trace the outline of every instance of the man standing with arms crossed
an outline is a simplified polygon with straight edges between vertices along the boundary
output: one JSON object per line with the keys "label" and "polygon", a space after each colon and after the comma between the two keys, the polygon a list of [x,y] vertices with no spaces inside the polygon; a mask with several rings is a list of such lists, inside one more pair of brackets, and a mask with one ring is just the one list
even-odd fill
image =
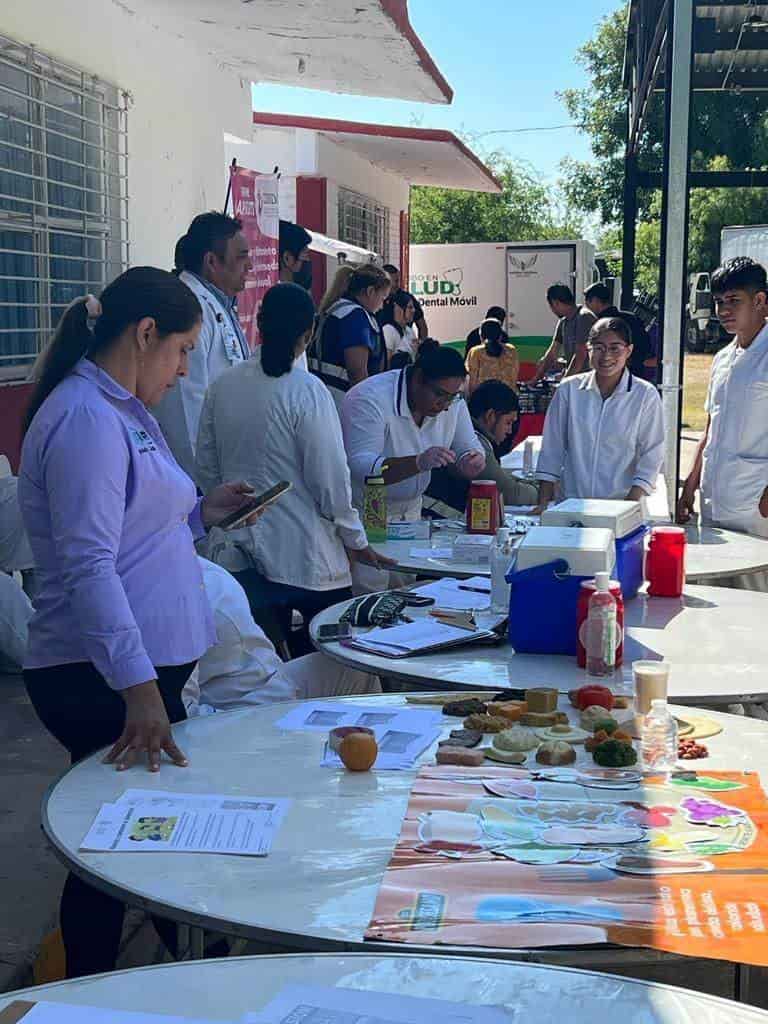
{"label": "man standing with arms crossed", "polygon": [[[678,506],[678,520],[684,523],[691,519],[697,490],[701,489],[701,514],[704,523],[768,538],[768,323],[768,282],[765,269],[750,258],[740,257],[726,262],[712,275],[712,291],[718,316],[726,330],[734,335],[733,341],[716,355],[712,365],[706,404],[707,426],[698,447],[692,471],[685,482]],[[768,590],[768,573],[741,578],[737,584],[747,589]]]}

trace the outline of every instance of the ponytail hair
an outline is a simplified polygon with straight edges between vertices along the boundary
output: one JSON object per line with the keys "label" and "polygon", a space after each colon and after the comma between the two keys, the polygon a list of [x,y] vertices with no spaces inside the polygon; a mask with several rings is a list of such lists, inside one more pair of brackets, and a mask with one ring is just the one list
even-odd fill
{"label": "ponytail hair", "polygon": [[28,429],[35,415],[45,400],[83,357],[107,351],[128,327],[147,317],[154,319],[159,337],[190,330],[201,319],[202,311],[195,294],[172,273],[150,267],[134,267],[122,274],[107,286],[100,296],[100,311],[96,318],[89,316],[89,308],[99,307],[90,296],[78,298],[66,309],[50,342],[38,358],[32,371],[36,384],[25,418],[24,429]]}
{"label": "ponytail hair", "polygon": [[271,287],[265,294],[257,316],[257,323],[261,337],[261,366],[267,376],[278,378],[289,372],[296,357],[297,342],[312,328],[315,315],[315,307],[310,293],[300,286],[292,283],[280,283]]}
{"label": "ponytail hair", "polygon": [[341,298],[353,299],[368,288],[372,287],[379,291],[391,289],[391,282],[387,273],[381,268],[372,263],[359,265],[345,262],[338,270],[331,285],[323,297],[319,309],[321,315],[325,314],[331,306]]}
{"label": "ponytail hair", "polygon": [[502,354],[504,350],[504,344],[501,324],[495,319],[485,319],[480,327],[480,335],[481,341],[485,342],[485,349],[487,354],[494,358],[499,358]]}

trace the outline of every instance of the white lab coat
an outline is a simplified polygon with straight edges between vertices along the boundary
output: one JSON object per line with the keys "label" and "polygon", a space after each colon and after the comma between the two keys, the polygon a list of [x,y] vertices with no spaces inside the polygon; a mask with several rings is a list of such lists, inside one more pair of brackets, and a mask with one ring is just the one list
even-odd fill
{"label": "white lab coat", "polygon": [[347,669],[320,654],[314,654],[286,663],[282,662],[270,641],[252,618],[245,592],[228,571],[201,557],[200,562],[206,594],[213,610],[217,641],[202,657],[193,676],[184,688],[183,698],[189,714],[200,714],[212,710],[224,711],[292,700],[381,692],[380,683],[376,677],[351,669]]}
{"label": "white lab coat", "polygon": [[711,420],[708,440],[703,455],[701,486],[702,521],[768,538],[768,520],[759,514],[760,497],[768,484],[768,323],[745,350],[734,341],[716,355],[712,365],[706,408]]}
{"label": "white lab coat", "polygon": [[0,476],[0,569],[6,572],[25,571],[34,568],[34,560],[22,519],[18,499],[18,478],[10,473]]}
{"label": "white lab coat", "polygon": [[12,576],[0,571],[0,672],[20,672],[27,649],[29,623],[34,613],[33,606],[21,586]]}
{"label": "white lab coat", "polygon": [[595,371],[566,378],[560,383],[547,413],[536,475],[538,479],[559,484],[563,498],[622,499],[633,486],[639,486],[647,495],[653,492],[663,462],[664,444],[663,408],[659,394],[651,384],[638,378],[626,370],[612,395],[605,402],[597,386]]}
{"label": "white lab coat", "polygon": [[[358,513],[352,506],[350,481],[338,416],[331,394],[320,380],[296,365],[279,379],[264,374],[260,360],[251,360],[224,372],[210,387],[201,417],[197,448],[196,479],[205,493],[226,480],[248,480],[259,493],[282,481],[289,481],[293,488],[277,500],[253,527],[217,534],[208,550],[210,555],[233,571],[249,567],[249,561],[235,547],[245,548],[266,579],[311,590],[330,590],[350,586],[351,576],[345,548],[362,549],[368,545]],[[216,542],[226,545],[214,555]]]}
{"label": "white lab coat", "polygon": [[179,379],[174,387],[152,411],[159,423],[168,444],[179,465],[195,480],[195,450],[201,412],[207,389],[223,371],[245,360],[248,356],[232,324],[229,313],[199,278],[185,270],[179,277],[197,296],[203,311],[202,327],[194,350],[189,354],[187,377]]}

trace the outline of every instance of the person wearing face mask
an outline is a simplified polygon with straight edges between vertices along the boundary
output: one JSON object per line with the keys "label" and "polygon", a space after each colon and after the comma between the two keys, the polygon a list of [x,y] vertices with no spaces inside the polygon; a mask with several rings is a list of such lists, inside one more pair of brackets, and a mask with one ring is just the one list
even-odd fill
{"label": "person wearing face mask", "polygon": [[372,264],[344,264],[337,272],[333,282],[320,304],[318,320],[311,346],[307,352],[310,371],[326,383],[339,409],[345,393],[356,384],[382,371],[386,363],[386,352],[381,327],[376,317],[389,293],[391,280],[383,270]]}
{"label": "person wearing face mask", "polygon": [[195,449],[200,413],[207,388],[224,369],[250,358],[251,353],[237,315],[236,296],[244,289],[247,276],[252,267],[248,244],[240,221],[221,213],[212,212],[198,215],[175,247],[176,272],[181,280],[197,297],[203,312],[202,325],[197,345],[189,354],[187,375],[162,401],[154,411],[170,448],[179,464],[194,479]]}
{"label": "person wearing face mask", "polygon": [[623,499],[637,501],[652,493],[662,466],[664,451],[664,425],[661,397],[651,384],[634,376],[628,366],[632,353],[630,328],[622,318],[604,318],[595,323],[589,334],[587,344],[591,371],[562,380],[547,413],[536,475],[541,482],[540,503],[543,508],[551,501],[558,483],[563,498]]}
{"label": "person wearing face mask", "polygon": [[[36,568],[36,590],[23,676],[31,703],[44,726],[68,750],[73,763],[111,744],[105,760],[122,770],[147,757],[150,771],[159,771],[163,752],[178,767],[188,763],[172,737],[171,723],[185,718],[181,692],[197,660],[216,639],[193,540],[241,506],[251,489],[244,483],[222,485],[201,501],[191,480],[178,465],[149,409],[184,375],[201,328],[202,310],[196,295],[173,274],[147,267],[133,267],[110,284],[98,300],[91,296],[76,300],[68,307],[39,365],[40,372],[27,415],[17,493]],[[62,897],[61,922],[69,978],[114,969],[122,926],[123,906],[70,874]]]}
{"label": "person wearing face mask", "polygon": [[302,226],[281,219],[279,223],[279,282],[284,283],[294,283],[310,291],[312,286],[312,266],[309,246],[313,238]]}
{"label": "person wearing face mask", "polygon": [[[276,284],[266,293],[257,318],[262,341],[261,357],[225,372],[209,389],[201,418],[197,449],[197,475],[204,492],[212,491],[234,472],[248,479],[260,493],[284,480],[293,486],[275,502],[252,529],[226,532],[218,549],[211,543],[211,559],[231,570],[248,596],[255,617],[266,607],[273,610],[292,654],[297,657],[313,650],[307,633],[310,620],[321,610],[350,596],[350,565],[362,560],[378,565],[379,559],[370,549],[358,514],[351,504],[349,471],[345,457],[338,415],[328,390],[315,376],[302,369],[297,360],[306,347],[315,316],[312,296],[295,284]],[[291,630],[292,612],[301,614],[305,627],[296,633]]]}

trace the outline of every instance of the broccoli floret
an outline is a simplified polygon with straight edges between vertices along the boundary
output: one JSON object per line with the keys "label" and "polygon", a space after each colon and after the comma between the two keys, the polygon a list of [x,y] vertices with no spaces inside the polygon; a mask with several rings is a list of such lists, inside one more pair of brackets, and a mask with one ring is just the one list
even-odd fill
{"label": "broccoli floret", "polygon": [[601,730],[605,731],[608,735],[612,735],[618,728],[618,722],[611,717],[607,716],[607,717],[596,722],[594,729],[595,733]]}
{"label": "broccoli floret", "polygon": [[637,754],[633,746],[628,743],[611,739],[608,739],[596,747],[593,753],[594,762],[603,767],[627,767],[637,764]]}

